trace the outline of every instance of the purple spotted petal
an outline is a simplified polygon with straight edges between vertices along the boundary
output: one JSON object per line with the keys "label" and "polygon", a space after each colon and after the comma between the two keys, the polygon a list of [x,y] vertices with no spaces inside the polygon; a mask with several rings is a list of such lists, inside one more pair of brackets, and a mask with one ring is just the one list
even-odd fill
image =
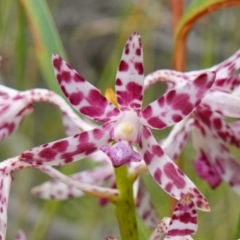
{"label": "purple spotted petal", "polygon": [[143,96],[143,81],[144,77],[143,60],[143,52],[140,34],[134,33],[129,38],[127,42],[123,51],[122,56],[116,77],[115,86],[118,105],[119,105],[121,110],[133,109],[138,111],[141,109]]}
{"label": "purple spotted petal", "polygon": [[53,92],[45,89],[35,89],[19,92],[13,89],[0,85],[0,115],[1,119],[0,128],[0,140],[1,140],[9,136],[13,131],[17,129],[22,121],[26,115],[30,114],[33,110],[32,103],[43,102],[49,103],[59,108],[62,112],[64,116],[66,127],[69,133],[70,126],[75,126],[75,129],[78,129],[78,131],[88,130],[92,128],[91,125],[82,120],[60,96]]}
{"label": "purple spotted petal", "polygon": [[168,227],[171,220],[170,218],[166,217],[164,217],[157,226],[154,230],[149,239],[150,240],[158,240],[165,236],[165,235],[167,232]]}
{"label": "purple spotted petal", "polygon": [[208,94],[207,94],[202,102],[204,104],[206,104],[210,106],[212,111],[216,111],[221,113],[225,116],[227,117],[238,118],[240,117],[240,107],[239,109],[240,103],[240,99],[239,97],[229,93],[217,91],[212,91]]}
{"label": "purple spotted petal", "polygon": [[154,229],[157,225],[160,220],[157,214],[155,207],[154,207],[150,198],[150,196],[143,182],[140,179],[140,183],[138,188],[137,201],[137,210],[138,214],[148,228]]}
{"label": "purple spotted petal", "polygon": [[162,129],[168,126],[170,126],[180,121],[185,117],[190,114],[201,101],[207,92],[207,91],[212,85],[215,79],[215,73],[211,72],[208,72],[197,77],[193,82],[189,82],[176,89],[169,91],[161,97],[144,108],[140,114],[143,124],[149,127],[157,129]]}
{"label": "purple spotted petal", "polygon": [[178,202],[175,208],[172,216],[171,221],[167,230],[167,235],[166,237],[186,236],[191,235],[196,233],[197,229],[197,213],[196,208],[194,203],[189,196],[185,196]]}
{"label": "purple spotted petal", "polygon": [[233,90],[237,86],[239,85],[240,81],[240,76],[232,76],[240,67],[240,49],[230,57],[224,61],[210,68],[196,71],[185,72],[185,73],[180,72],[166,69],[162,70],[158,70],[146,76],[144,80],[144,88],[146,89],[151,85],[157,82],[166,82],[169,88],[169,89],[177,87],[191,80],[200,74],[210,71],[216,72],[216,80],[212,87],[216,88],[229,89]]}
{"label": "purple spotted petal", "polygon": [[57,55],[53,55],[52,60],[55,74],[61,88],[63,92],[73,107],[84,115],[96,121],[103,122],[107,122],[111,120],[119,114],[119,109],[115,108],[113,104],[108,102],[106,98],[100,93],[100,91],[88,82],[81,76],[67,63],[63,60]]}
{"label": "purple spotted petal", "polygon": [[185,118],[185,119],[178,123],[174,125],[174,126],[168,136],[163,141],[161,144],[161,146],[165,152],[172,160],[176,161],[183,149],[187,142],[188,137],[190,129],[190,125],[192,124],[192,120],[189,118]]}
{"label": "purple spotted petal", "polygon": [[[80,197],[84,195],[86,195],[78,188],[74,188],[71,184],[70,186],[58,180],[52,180],[54,181],[49,181],[42,184],[33,188],[31,192],[36,196],[45,199],[65,200],[67,199]],[[95,169],[83,171],[72,175],[70,177],[74,180],[78,181],[79,182],[91,184],[97,186],[101,185],[102,184],[106,181],[112,180],[113,176],[113,171],[110,165],[104,165],[102,166],[96,167]]]}
{"label": "purple spotted petal", "polygon": [[207,158],[206,154],[203,152],[200,153],[202,154],[198,156],[194,161],[194,166],[195,170],[199,177],[200,177],[206,181],[213,189],[217,187],[222,181],[222,179],[216,168]]}
{"label": "purple spotted petal", "polygon": [[1,192],[0,197],[0,239],[5,239],[6,234],[7,222],[7,208],[8,204],[10,187],[12,179],[10,174],[1,169],[0,172],[0,188]]}
{"label": "purple spotted petal", "polygon": [[199,121],[196,122],[197,127],[200,129],[203,135],[206,135],[204,128],[202,125],[203,124],[212,131],[215,135],[214,137],[215,139],[220,138],[225,142],[238,147],[240,146],[240,137],[231,126],[231,125],[226,123],[224,119],[224,116],[219,112],[213,112],[210,106],[209,106],[205,104],[203,106],[201,103],[201,105],[197,107],[197,111],[195,111],[195,115]]}
{"label": "purple spotted petal", "polygon": [[1,121],[0,126],[0,140],[2,140],[9,136],[11,133],[17,129],[25,116],[29,114],[33,111],[33,107],[32,106],[29,102],[27,98],[23,96],[18,93],[18,94],[13,97],[12,96],[4,95],[0,95],[0,117]]}
{"label": "purple spotted petal", "polygon": [[27,240],[27,238],[25,234],[22,230],[19,230],[17,233],[17,234],[14,239],[15,240]]}
{"label": "purple spotted petal", "polygon": [[108,237],[107,235],[106,240],[118,240],[116,238],[109,236]]}
{"label": "purple spotted petal", "polygon": [[204,152],[207,158],[210,162],[215,168],[223,180],[240,196],[240,177],[239,173],[240,169],[240,165],[238,161],[233,157],[229,150],[225,145],[223,140],[214,135],[214,132],[205,125],[203,123],[199,123],[195,128],[192,135],[193,144],[197,152]]}
{"label": "purple spotted petal", "polygon": [[108,123],[89,131],[74,135],[74,136],[63,139],[42,145],[26,151],[21,154],[21,161],[27,162],[31,164],[42,165],[40,164],[53,165],[62,165],[79,160],[88,155],[96,151],[103,145],[107,144],[111,138],[110,135],[111,125],[112,124]]}
{"label": "purple spotted petal", "polygon": [[139,145],[140,147],[139,152],[141,152],[144,160],[147,166],[150,173],[158,184],[170,195],[175,198],[179,200],[185,195],[190,194],[193,201],[194,201],[198,208],[204,211],[209,211],[209,205],[207,201],[203,195],[199,191],[193,183],[174,163],[163,151],[152,135],[149,129],[143,126],[143,134],[140,141]]}
{"label": "purple spotted petal", "polygon": [[141,161],[142,158],[141,157],[138,153],[133,150],[132,146],[128,142],[119,140],[116,144],[115,144],[111,146],[105,145],[107,146],[102,146],[101,149],[110,159],[111,160],[114,167],[118,167],[124,164],[126,164],[132,162],[137,162]]}

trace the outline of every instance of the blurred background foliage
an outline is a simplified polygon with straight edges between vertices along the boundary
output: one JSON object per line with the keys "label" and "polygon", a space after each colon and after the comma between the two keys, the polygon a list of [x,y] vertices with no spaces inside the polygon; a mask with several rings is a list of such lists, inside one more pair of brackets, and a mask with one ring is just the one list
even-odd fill
{"label": "blurred background foliage", "polygon": [[[48,88],[57,92],[61,93],[53,74],[50,61],[51,53],[57,53],[69,61],[72,66],[103,92],[109,86],[113,87],[115,75],[122,49],[126,40],[131,33],[135,31],[141,33],[144,50],[144,62],[146,74],[158,69],[173,68],[173,61],[174,25],[172,21],[173,13],[173,1],[163,0],[100,0],[47,0],[0,0],[0,54],[3,58],[0,71],[0,83],[21,90],[39,87]],[[106,234],[119,237],[114,206],[109,204],[103,207],[98,204],[98,200],[88,196],[81,198],[63,202],[39,200],[30,195],[30,188],[48,179],[45,175],[34,170],[23,170],[14,175],[15,180],[10,194],[9,214],[8,239],[12,239],[17,229],[22,228],[31,240],[52,239],[64,240],[69,239],[105,239]],[[192,28],[186,40],[186,51],[184,57],[187,71],[209,67],[225,59],[239,48],[240,36],[239,26],[240,18],[240,7],[234,6],[219,10],[200,18]],[[240,210],[239,199],[224,182],[217,190],[212,190],[195,175],[192,163],[194,152],[190,143],[184,151],[182,167],[187,175],[192,179],[205,195],[210,203],[212,211],[208,213],[199,212],[199,229],[194,239],[199,240],[223,240],[234,239],[237,230],[240,226],[237,226]],[[36,104],[34,113],[25,119],[19,130],[6,140],[0,143],[0,156],[2,160],[17,155],[24,150],[37,145],[64,137],[60,113],[55,107],[44,104]],[[161,217],[170,215],[170,199],[153,181],[146,173],[143,177],[150,192],[155,206]],[[164,92],[165,88],[161,83],[148,88],[144,101],[145,104],[155,99]],[[85,160],[63,167],[63,171],[68,174],[89,167],[89,162]],[[148,236],[148,232],[139,219],[139,230],[142,240]],[[154,132],[159,140],[168,134],[169,129],[162,132]],[[189,8],[191,1],[176,1],[175,6],[181,2],[185,5],[185,9]],[[175,48],[176,56],[180,49]],[[200,7],[195,4],[195,11]]]}

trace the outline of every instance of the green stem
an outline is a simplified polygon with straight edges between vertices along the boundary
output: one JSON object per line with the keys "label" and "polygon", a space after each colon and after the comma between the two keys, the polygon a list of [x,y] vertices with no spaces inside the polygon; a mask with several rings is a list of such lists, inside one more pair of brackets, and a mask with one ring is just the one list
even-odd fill
{"label": "green stem", "polygon": [[136,218],[134,201],[132,187],[133,183],[129,177],[128,175],[127,166],[123,165],[115,169],[116,180],[117,188],[120,193],[119,198],[114,202],[116,206],[117,216],[122,240],[138,240],[137,223]]}

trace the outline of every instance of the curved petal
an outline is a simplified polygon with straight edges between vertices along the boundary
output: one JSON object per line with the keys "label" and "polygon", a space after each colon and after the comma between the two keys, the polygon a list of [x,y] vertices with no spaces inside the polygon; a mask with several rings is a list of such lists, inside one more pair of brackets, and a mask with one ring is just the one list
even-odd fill
{"label": "curved petal", "polygon": [[9,172],[5,172],[1,170],[0,171],[0,188],[1,192],[0,197],[0,213],[1,211],[0,218],[0,239],[5,239],[6,234],[7,222],[7,209],[9,197],[9,193],[11,184],[12,178]]}
{"label": "curved petal", "polygon": [[147,75],[144,79],[144,90],[146,90],[149,86],[154,84],[158,82],[163,82],[167,84],[169,90],[170,89],[171,89],[179,86],[186,83],[191,80],[191,77],[186,74],[187,73],[180,72],[173,70],[165,69],[161,69],[163,70],[158,70],[151,73]]}
{"label": "curved petal", "polygon": [[25,116],[33,112],[33,108],[31,104],[26,97],[19,93],[18,94],[13,96],[3,95],[0,96],[0,117],[1,121],[0,126],[0,140],[2,140],[9,136],[11,133],[17,129]]}
{"label": "curved petal", "polygon": [[204,124],[206,127],[208,129],[215,135],[210,138],[212,138],[216,139],[220,138],[225,142],[233,145],[239,147],[240,145],[240,137],[231,125],[225,122],[224,117],[220,112],[212,111],[211,107],[206,104],[200,104],[202,105],[198,106],[197,111],[195,111],[196,123],[197,126],[201,131],[203,135],[206,135],[206,131],[202,124]]}
{"label": "curved petal", "polygon": [[[65,200],[67,199],[80,197],[84,195],[86,195],[78,188],[74,188],[73,186],[69,185],[66,184],[58,180],[54,180],[52,181],[48,181],[40,185],[35,187],[31,190],[32,194],[38,197],[45,199]],[[103,165],[105,166],[100,166],[95,168],[95,169],[83,171],[72,175],[68,177],[79,182],[91,184],[97,186],[98,186],[114,177],[113,176],[113,169],[108,165]]]}
{"label": "curved petal", "polygon": [[[231,188],[240,196],[240,174],[239,176],[240,169],[240,165],[238,161],[233,157],[229,150],[224,144],[223,140],[214,136],[212,132],[208,127],[201,124],[201,128],[194,128],[193,130],[194,134],[192,139],[194,146],[198,152],[203,151],[212,165],[213,165],[223,180],[228,183]],[[204,136],[203,134],[202,129],[204,128]]]}
{"label": "curved petal", "polygon": [[192,119],[191,119],[187,117],[180,122],[174,125],[171,131],[167,137],[168,138],[165,138],[161,144],[161,147],[170,158],[175,161],[179,156],[186,144],[188,137],[190,129],[190,125],[192,124]]}
{"label": "curved petal", "polygon": [[206,181],[210,186],[210,187],[214,189],[215,188],[222,182],[222,179],[219,173],[214,165],[211,160],[209,160],[207,156],[204,152],[205,151],[201,151],[200,155],[194,160],[194,166],[195,170],[199,177],[200,177]]}
{"label": "curved petal", "polygon": [[14,239],[15,240],[27,240],[27,238],[25,234],[22,230],[19,230],[17,233],[17,234]]}
{"label": "curved petal", "polygon": [[240,97],[234,95],[229,93],[217,91],[212,91],[206,95],[203,100],[202,103],[203,104],[209,105],[211,107],[212,111],[220,112],[221,113],[225,116],[228,117],[236,118],[240,118]]}
{"label": "curved petal", "polygon": [[151,128],[160,129],[170,126],[180,121],[194,110],[196,106],[198,106],[202,99],[206,95],[207,91],[212,85],[215,79],[215,73],[211,72],[208,72],[197,77],[193,82],[189,82],[176,89],[169,91],[161,97],[144,108],[140,113],[141,120],[143,124]]}
{"label": "curved petal", "polygon": [[63,165],[72,162],[76,161],[98,150],[101,146],[106,144],[111,139],[110,134],[112,127],[112,123],[108,123],[89,131],[81,133],[71,137],[66,138],[56,141],[39,146],[24,152],[20,155],[20,160],[31,164],[40,165],[44,164],[45,165]]}
{"label": "curved petal", "polygon": [[165,236],[166,232],[167,234],[167,229],[171,220],[170,218],[166,217],[164,217],[157,226],[154,230],[149,239],[150,240],[156,240],[160,239]]}
{"label": "curved petal", "polygon": [[198,208],[204,211],[209,211],[209,205],[207,201],[203,195],[199,191],[194,184],[174,163],[163,151],[152,135],[149,129],[143,126],[143,132],[139,146],[140,147],[139,152],[141,152],[144,160],[147,166],[150,173],[155,180],[158,184],[164,190],[170,195],[178,200],[179,200],[184,196],[189,194],[192,200],[196,204]]}
{"label": "curved petal", "polygon": [[88,82],[81,76],[68,64],[57,55],[53,55],[52,59],[55,75],[63,92],[70,102],[75,109],[84,115],[96,121],[103,122],[107,122],[111,120],[119,114],[119,109],[115,108],[113,104],[108,102],[106,98],[100,93],[100,91]]}
{"label": "curved petal", "polygon": [[139,34],[133,33],[129,38],[127,42],[123,51],[120,63],[116,77],[115,86],[116,93],[117,99],[118,104],[121,110],[133,109],[137,111],[141,110],[143,95],[143,81],[144,77],[143,60],[143,51],[142,47],[141,38]]}
{"label": "curved petal", "polygon": [[178,202],[175,208],[172,216],[171,221],[167,230],[167,234],[166,238],[171,237],[175,237],[186,236],[191,235],[196,233],[198,225],[197,224],[197,213],[196,208],[194,203],[188,195],[186,195]]}
{"label": "curved petal", "polygon": [[144,88],[146,89],[151,85],[157,82],[166,82],[171,88],[180,86],[188,81],[190,81],[197,76],[206,72],[211,71],[216,72],[216,80],[213,87],[223,87],[233,89],[240,84],[240,78],[237,76],[232,76],[240,67],[240,50],[234,53],[234,54],[224,61],[212,67],[206,69],[194,71],[187,72],[183,73],[178,71],[165,69],[156,71],[147,75],[144,80]]}
{"label": "curved petal", "polygon": [[147,227],[154,229],[160,220],[157,213],[155,208],[154,207],[150,198],[150,196],[143,182],[140,180],[137,197],[137,210],[138,214],[143,221]]}

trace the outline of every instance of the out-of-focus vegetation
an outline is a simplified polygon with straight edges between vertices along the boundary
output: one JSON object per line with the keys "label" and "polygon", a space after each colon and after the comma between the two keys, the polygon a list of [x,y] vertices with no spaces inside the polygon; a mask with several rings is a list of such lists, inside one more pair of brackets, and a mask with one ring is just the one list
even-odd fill
{"label": "out-of-focus vegetation", "polygon": [[[145,73],[162,68],[172,68],[173,45],[172,16],[170,1],[164,0],[160,1],[144,0],[129,1],[103,0],[99,1],[93,0],[47,0],[0,0],[0,54],[3,58],[0,71],[0,83],[21,90],[38,87],[47,88],[61,93],[51,69],[50,57],[51,53],[58,53],[69,61],[74,68],[104,92],[107,86],[113,86],[116,71],[123,46],[130,33],[136,31],[141,34],[144,50]],[[62,202],[39,200],[30,195],[30,188],[47,180],[46,176],[34,170],[24,170],[16,174],[10,197],[8,238],[12,239],[17,229],[22,228],[31,240],[50,239],[79,239],[83,240],[92,239],[104,239],[106,235],[119,236],[118,232],[114,206],[110,205],[101,207],[96,199],[88,196],[81,198]],[[223,60],[237,50],[240,46],[240,37],[239,24],[240,20],[239,7],[228,7],[205,16],[197,21],[190,32],[186,42],[186,70],[193,70],[209,67]],[[205,195],[210,203],[212,211],[208,213],[199,212],[199,230],[194,240],[234,239],[240,214],[240,199],[224,182],[217,190],[212,190],[195,175],[192,164],[194,153],[190,145],[183,153],[183,167],[186,174],[192,179]],[[57,109],[46,104],[38,104],[33,114],[25,119],[19,130],[6,140],[0,143],[0,156],[2,160],[17,155],[24,150],[37,145],[60,138],[64,136],[61,117]],[[169,215],[170,199],[153,181],[150,177],[145,174],[144,179],[149,189],[155,206],[161,217]],[[164,86],[159,84],[148,89],[146,94],[145,103],[149,102],[164,92]],[[84,168],[89,164],[87,160],[65,166],[63,170],[68,174]],[[166,136],[167,132],[155,133],[159,139]],[[140,229],[142,237],[146,234],[144,229]],[[186,9],[191,1],[185,1]]]}

